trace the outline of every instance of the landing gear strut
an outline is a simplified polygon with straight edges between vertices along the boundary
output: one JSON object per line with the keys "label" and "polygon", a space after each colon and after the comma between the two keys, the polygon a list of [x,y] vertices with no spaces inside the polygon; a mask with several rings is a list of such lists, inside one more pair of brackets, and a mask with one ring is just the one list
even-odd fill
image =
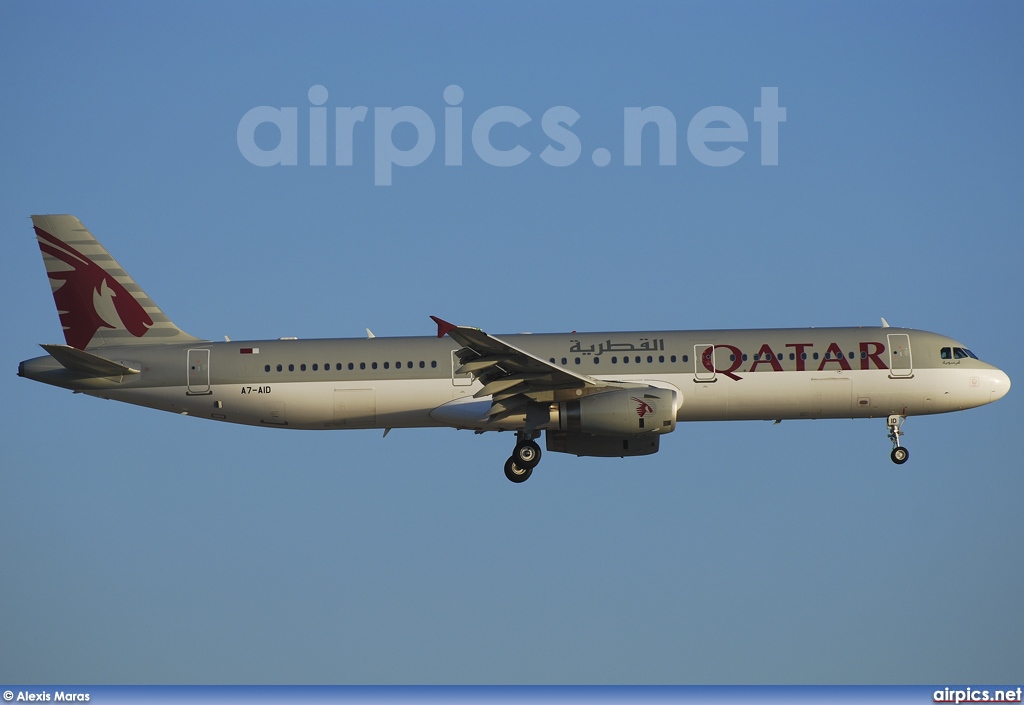
{"label": "landing gear strut", "polygon": [[537,434],[528,435],[524,432],[518,432],[517,437],[517,444],[511,456],[505,463],[504,470],[506,477],[511,481],[517,483],[523,482],[531,476],[534,467],[539,463],[541,456],[541,450],[539,446],[533,439]]}
{"label": "landing gear strut", "polygon": [[889,438],[893,445],[893,449],[891,453],[891,459],[893,463],[900,465],[906,462],[909,457],[909,451],[900,444],[900,438],[903,434],[901,427],[907,417],[900,415],[890,415],[887,420],[887,426],[889,430]]}

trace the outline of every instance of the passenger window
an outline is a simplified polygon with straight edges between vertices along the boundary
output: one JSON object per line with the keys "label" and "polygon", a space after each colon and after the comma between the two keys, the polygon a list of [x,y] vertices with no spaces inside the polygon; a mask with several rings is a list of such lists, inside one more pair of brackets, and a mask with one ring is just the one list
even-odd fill
{"label": "passenger window", "polygon": [[660,363],[664,363],[665,362],[665,358],[664,355],[660,355],[662,356],[659,356],[659,361]]}
{"label": "passenger window", "polygon": [[582,364],[581,363],[581,359],[578,357],[576,357],[574,361],[576,365]]}
{"label": "passenger window", "polygon": [[378,363],[376,362],[372,362],[371,364],[371,368],[375,370],[378,368]]}
{"label": "passenger window", "polygon": [[306,364],[304,363],[300,365],[300,370],[302,371],[306,371]]}
{"label": "passenger window", "polygon": [[397,361],[396,364],[396,369],[401,369],[402,365],[401,361]]}
{"label": "passenger window", "polygon": [[437,366],[437,362],[435,361],[431,361],[431,366],[432,368],[436,368]]}
{"label": "passenger window", "polygon": [[319,368],[317,363],[313,363],[312,368],[313,371],[318,371]]}
{"label": "passenger window", "polygon": [[[349,364],[348,362],[348,369],[350,370],[354,370],[354,363],[350,362]],[[341,365],[339,362],[338,367],[339,371],[341,369]]]}
{"label": "passenger window", "polygon": [[[613,356],[611,359],[612,364],[617,364],[618,360],[617,356]],[[628,358],[624,361],[628,362]]]}
{"label": "passenger window", "polygon": [[390,365],[389,362],[384,362],[383,364],[383,368],[385,369],[389,369]]}
{"label": "passenger window", "polygon": [[565,357],[561,358],[561,363],[563,366],[567,364],[567,358],[563,358]]}
{"label": "passenger window", "polygon": [[360,370],[365,370],[366,368],[366,364],[365,362],[361,362],[359,366],[360,366]]}
{"label": "passenger window", "polygon": [[270,365],[265,365],[265,372],[270,372],[271,370],[271,369]]}
{"label": "passenger window", "polygon": [[282,372],[283,370],[283,368],[281,364],[276,365],[276,369],[278,372]]}
{"label": "passenger window", "polygon": [[647,362],[650,363],[654,362],[653,361],[653,356],[648,356],[647,358]]}

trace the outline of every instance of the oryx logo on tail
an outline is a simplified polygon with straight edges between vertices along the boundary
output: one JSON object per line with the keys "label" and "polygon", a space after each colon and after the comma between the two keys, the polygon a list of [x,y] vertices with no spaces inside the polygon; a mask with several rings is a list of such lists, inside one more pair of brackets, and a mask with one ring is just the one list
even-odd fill
{"label": "oryx logo on tail", "polygon": [[72,247],[36,226],[35,230],[41,250],[68,266],[66,270],[48,269],[48,277],[57,284],[53,294],[68,345],[84,350],[100,328],[118,329],[123,328],[136,337],[142,337],[153,324],[153,320],[133,296],[115,279],[97,264]]}
{"label": "oryx logo on tail", "polygon": [[108,345],[129,345],[192,341],[197,340],[176,327],[81,223],[76,217],[67,215],[33,216],[34,229],[43,258],[67,344],[78,349]]}

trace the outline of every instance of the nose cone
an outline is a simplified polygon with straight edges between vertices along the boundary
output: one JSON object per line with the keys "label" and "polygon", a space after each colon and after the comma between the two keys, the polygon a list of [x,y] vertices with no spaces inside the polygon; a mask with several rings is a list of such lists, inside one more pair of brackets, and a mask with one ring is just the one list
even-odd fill
{"label": "nose cone", "polygon": [[989,378],[991,389],[991,394],[990,401],[995,401],[1002,398],[1008,392],[1011,385],[1010,380],[1007,374],[999,369],[993,371]]}

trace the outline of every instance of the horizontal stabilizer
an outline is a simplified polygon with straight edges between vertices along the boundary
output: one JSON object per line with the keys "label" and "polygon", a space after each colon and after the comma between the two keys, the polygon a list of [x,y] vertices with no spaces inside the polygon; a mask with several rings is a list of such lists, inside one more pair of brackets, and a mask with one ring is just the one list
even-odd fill
{"label": "horizontal stabilizer", "polygon": [[88,352],[67,345],[51,344],[42,344],[41,347],[67,369],[88,374],[104,377],[120,376],[140,373],[140,370],[132,368]]}

